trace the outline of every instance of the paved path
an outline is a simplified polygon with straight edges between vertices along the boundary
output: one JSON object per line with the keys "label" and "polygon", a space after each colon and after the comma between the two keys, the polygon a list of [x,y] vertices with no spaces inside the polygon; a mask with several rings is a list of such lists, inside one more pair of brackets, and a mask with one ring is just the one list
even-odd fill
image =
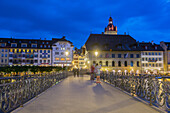
{"label": "paved path", "polygon": [[101,85],[97,85],[97,84],[89,80],[89,77],[90,76],[86,75],[82,77],[69,77],[57,85],[51,88],[33,101],[24,106],[23,108],[15,110],[14,112],[21,113],[156,113],[158,112],[147,105],[140,102],[132,97],[109,85],[105,83],[101,83]]}

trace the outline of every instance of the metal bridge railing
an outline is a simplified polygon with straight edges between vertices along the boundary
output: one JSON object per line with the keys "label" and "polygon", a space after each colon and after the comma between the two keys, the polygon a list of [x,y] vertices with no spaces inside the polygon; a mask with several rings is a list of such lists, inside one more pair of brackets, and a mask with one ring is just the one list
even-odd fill
{"label": "metal bridge railing", "polygon": [[62,72],[60,73],[47,73],[39,75],[35,75],[29,76],[18,77],[16,81],[15,82],[7,83],[0,84],[0,112],[4,112],[5,113],[10,112],[16,108],[22,106],[23,106],[24,103],[35,97],[47,89],[56,84],[63,79],[64,79],[68,76],[66,73]]}
{"label": "metal bridge railing", "polygon": [[133,96],[137,96],[150,103],[148,104],[150,105],[154,105],[166,111],[170,111],[170,77],[164,77],[149,75],[140,75],[120,73],[112,73],[102,72],[101,75],[101,79],[105,80],[104,81],[114,85],[116,87],[118,87],[123,90],[129,93]]}

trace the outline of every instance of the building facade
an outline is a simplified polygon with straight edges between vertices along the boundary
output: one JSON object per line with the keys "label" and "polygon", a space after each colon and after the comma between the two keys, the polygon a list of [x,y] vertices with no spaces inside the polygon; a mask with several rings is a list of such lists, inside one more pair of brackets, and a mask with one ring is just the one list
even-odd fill
{"label": "building facade", "polygon": [[164,49],[164,65],[165,73],[170,73],[170,42],[162,42],[164,41],[160,42],[160,46]]}
{"label": "building facade", "polygon": [[[0,62],[0,66],[7,66],[5,65],[14,66],[60,66],[58,65],[51,65],[54,63],[51,61],[54,61],[52,56],[53,48],[52,49],[53,44],[58,42],[60,41],[64,43],[68,43],[67,42],[71,43],[72,47],[71,45],[72,49],[73,47],[72,43],[64,38],[53,40],[45,40],[23,39],[4,38],[0,38],[0,53],[1,53],[0,57],[1,61]],[[72,57],[68,60],[72,61]],[[70,57],[72,54],[72,52],[70,52]],[[59,49],[61,49],[60,46]],[[70,49],[71,51],[73,50],[71,49]]]}
{"label": "building facade", "polygon": [[[55,66],[63,66],[61,67],[66,66],[72,66],[73,54],[73,47],[75,47],[71,44],[73,43],[65,39],[65,37],[61,38],[63,39],[51,39],[53,40],[52,47],[52,65]],[[66,52],[68,52],[68,55],[66,55]]]}
{"label": "building facade", "polygon": [[85,48],[85,56],[87,60],[86,62],[89,61],[91,66],[95,63],[97,63],[102,66],[101,70],[106,71],[120,72],[131,73],[161,73],[165,72],[163,67],[164,63],[163,50],[161,46],[152,42],[153,43],[147,43],[141,42],[141,43],[137,41],[129,35],[123,34],[125,35],[121,35],[117,34],[117,27],[113,25],[113,22],[111,16],[109,19],[109,23],[104,33],[100,34],[90,34],[90,35],[83,47]]}
{"label": "building facade", "polygon": [[74,51],[73,58],[73,68],[84,69],[86,69],[88,66],[85,61],[85,57],[83,53],[82,54],[82,49],[78,49]]}
{"label": "building facade", "polygon": [[150,43],[143,42],[139,44],[142,48],[141,54],[142,70],[143,73],[151,73],[155,74],[160,73],[164,73],[164,59],[163,50],[161,46],[152,42]]}

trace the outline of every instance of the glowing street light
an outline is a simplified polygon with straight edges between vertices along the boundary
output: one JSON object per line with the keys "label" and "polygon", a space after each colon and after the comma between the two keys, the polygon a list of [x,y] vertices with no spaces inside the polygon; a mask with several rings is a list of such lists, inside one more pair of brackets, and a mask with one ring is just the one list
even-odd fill
{"label": "glowing street light", "polygon": [[95,54],[97,58],[98,53],[97,50],[95,53]]}
{"label": "glowing street light", "polygon": [[89,64],[90,62],[91,61],[86,62]]}

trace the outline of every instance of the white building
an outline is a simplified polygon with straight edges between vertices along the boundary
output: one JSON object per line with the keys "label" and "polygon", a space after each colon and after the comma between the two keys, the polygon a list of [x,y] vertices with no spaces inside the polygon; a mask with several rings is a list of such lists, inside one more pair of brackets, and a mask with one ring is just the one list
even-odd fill
{"label": "white building", "polygon": [[[73,54],[73,47],[75,47],[71,44],[73,43],[65,39],[65,37],[64,37],[60,39],[54,39],[53,37],[52,41],[53,39],[52,43],[53,41],[52,48],[52,66],[63,66],[61,67],[66,66],[72,66]],[[68,55],[66,55],[66,52],[68,52]]]}

